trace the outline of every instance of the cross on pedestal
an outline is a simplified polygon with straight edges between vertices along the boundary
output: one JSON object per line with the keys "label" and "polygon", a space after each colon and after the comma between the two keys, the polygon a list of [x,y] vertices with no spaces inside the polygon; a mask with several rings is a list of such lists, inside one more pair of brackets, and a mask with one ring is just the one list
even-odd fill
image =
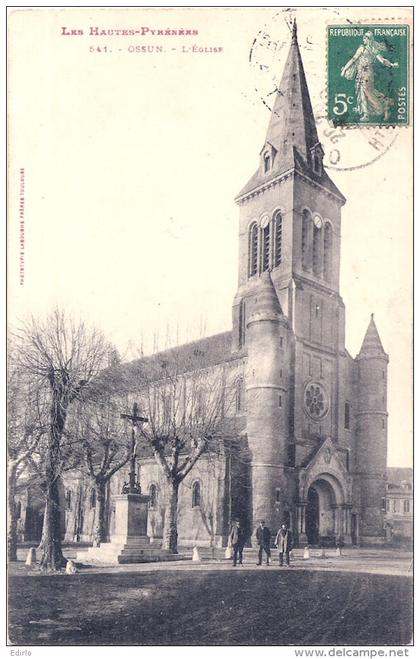
{"label": "cross on pedestal", "polygon": [[136,430],[139,424],[142,423],[148,422],[148,418],[140,416],[138,412],[138,404],[134,402],[133,407],[132,414],[120,414],[121,418],[131,421],[132,427],[132,434],[131,453],[130,464],[129,481],[124,483],[122,490],[122,494],[141,494],[141,488],[136,479]]}

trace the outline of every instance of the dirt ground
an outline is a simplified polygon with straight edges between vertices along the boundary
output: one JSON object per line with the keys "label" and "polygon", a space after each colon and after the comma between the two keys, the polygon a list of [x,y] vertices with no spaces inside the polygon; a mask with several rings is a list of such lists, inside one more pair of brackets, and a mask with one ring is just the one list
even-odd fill
{"label": "dirt ground", "polygon": [[275,566],[232,568],[228,565],[204,564],[194,567],[185,561],[181,567],[168,566],[163,570],[149,569],[145,564],[140,571],[126,566],[121,570],[98,569],[73,575],[28,575],[21,564],[9,578],[9,636],[11,644],[28,645],[344,645],[400,645],[410,643],[412,636],[412,574],[402,576],[340,571],[332,566],[328,570],[283,568]]}

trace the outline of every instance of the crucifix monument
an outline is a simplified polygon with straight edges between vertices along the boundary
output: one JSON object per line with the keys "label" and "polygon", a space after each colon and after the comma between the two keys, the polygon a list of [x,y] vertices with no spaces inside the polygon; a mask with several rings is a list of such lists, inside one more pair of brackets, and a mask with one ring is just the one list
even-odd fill
{"label": "crucifix monument", "polygon": [[133,406],[132,414],[126,414],[124,413],[119,416],[124,419],[128,419],[132,424],[132,434],[131,453],[130,464],[129,481],[125,483],[122,490],[122,494],[141,494],[141,487],[137,480],[136,467],[136,453],[137,445],[136,434],[139,423],[147,423],[148,419],[139,415],[137,402]]}
{"label": "crucifix monument", "polygon": [[121,418],[126,419],[131,422],[131,441],[129,478],[122,488],[122,493],[113,497],[115,505],[115,519],[114,530],[109,543],[101,543],[100,547],[93,547],[88,549],[88,556],[78,555],[82,560],[88,558],[93,562],[108,563],[125,563],[146,562],[160,560],[169,560],[169,556],[159,548],[150,546],[150,539],[147,534],[148,506],[150,497],[141,493],[141,488],[137,478],[137,431],[140,424],[149,422],[147,418],[139,415],[138,406],[135,402],[131,413],[121,414]]}

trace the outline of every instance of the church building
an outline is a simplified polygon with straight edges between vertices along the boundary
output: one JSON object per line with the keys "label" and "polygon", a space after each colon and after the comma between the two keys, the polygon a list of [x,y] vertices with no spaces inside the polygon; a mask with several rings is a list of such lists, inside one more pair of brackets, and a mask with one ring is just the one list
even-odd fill
{"label": "church building", "polygon": [[[257,169],[236,197],[239,213],[239,253],[238,286],[233,302],[233,330],[177,348],[197,357],[197,368],[214,368],[235,385],[236,402],[228,414],[222,454],[215,458],[203,455],[179,488],[178,540],[180,545],[225,546],[232,519],[240,518],[252,535],[262,518],[274,533],[286,520],[298,545],[326,543],[364,544],[383,543],[387,452],[387,359],[372,315],[359,353],[354,359],[345,348],[345,308],[340,292],[341,210],[346,200],[326,171],[294,25],[291,46],[273,106],[264,144],[256,158]],[[139,476],[143,492],[150,495],[148,533],[154,543],[162,539],[165,483],[155,459],[140,457]],[[76,535],[83,540],[90,540],[96,508],[86,488],[84,495],[83,526]],[[65,538],[73,541],[81,510],[70,503],[66,509]],[[65,500],[75,502],[80,495],[80,483],[67,477]],[[119,492],[126,474],[117,474],[109,492]],[[112,533],[113,514],[110,502],[109,519]]]}

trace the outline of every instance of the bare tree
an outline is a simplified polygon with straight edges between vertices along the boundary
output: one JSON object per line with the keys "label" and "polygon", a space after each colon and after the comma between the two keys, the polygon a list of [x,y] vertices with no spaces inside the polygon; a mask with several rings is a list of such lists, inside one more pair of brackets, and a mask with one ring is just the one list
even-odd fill
{"label": "bare tree", "polygon": [[36,378],[47,397],[49,406],[48,425],[45,459],[46,506],[43,551],[40,567],[58,569],[65,563],[61,547],[60,508],[58,481],[65,461],[62,452],[62,441],[65,431],[67,418],[70,407],[84,389],[107,363],[109,348],[100,332],[72,319],[67,317],[63,311],[56,309],[43,320],[39,320],[32,317],[15,330],[14,335],[18,343],[18,364],[21,371]]}
{"label": "bare tree", "polygon": [[39,386],[36,378],[25,376],[18,367],[16,363],[16,352],[13,346],[9,345],[8,391],[7,402],[8,413],[7,472],[8,501],[7,534],[8,561],[17,561],[17,526],[18,520],[16,496],[19,489],[33,481],[34,475],[28,463],[33,453],[47,432],[45,399]]}
{"label": "bare tree", "polygon": [[107,486],[113,475],[129,461],[131,448],[131,438],[126,425],[121,418],[121,405],[108,394],[102,393],[87,400],[81,400],[76,407],[70,426],[69,432],[74,438],[80,458],[78,468],[88,476],[96,494],[96,507],[93,546],[98,546],[107,540],[106,500],[106,492]]}
{"label": "bare tree", "polygon": [[172,553],[177,553],[178,534],[177,529],[177,521],[179,486],[200,458],[205,453],[217,454],[220,449],[220,437],[218,432],[224,413],[226,390],[222,369],[197,368],[197,359],[184,356],[182,351],[172,350],[140,362],[137,378],[137,396],[139,400],[141,412],[148,418],[148,423],[141,426],[141,433],[160,467],[166,480],[168,493],[165,509],[163,537],[163,548]]}

